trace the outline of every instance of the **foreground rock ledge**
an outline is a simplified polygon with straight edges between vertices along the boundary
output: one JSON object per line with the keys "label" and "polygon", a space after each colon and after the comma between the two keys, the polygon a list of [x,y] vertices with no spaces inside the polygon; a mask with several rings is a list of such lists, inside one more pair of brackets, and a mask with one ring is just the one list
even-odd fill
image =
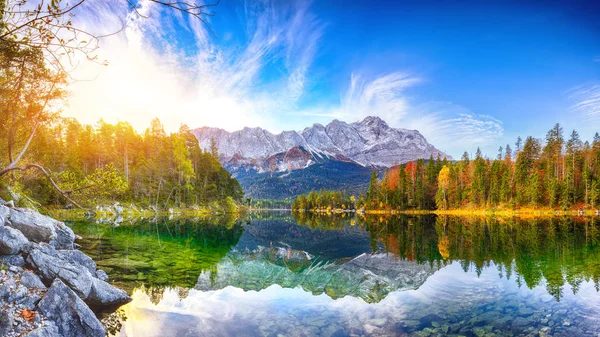
{"label": "foreground rock ledge", "polygon": [[98,270],[94,261],[83,253],[74,248],[75,235],[71,229],[61,222],[29,209],[7,207],[0,198],[0,336],[57,337],[105,337],[106,330],[90,308],[104,310],[117,307],[132,300],[126,292],[107,283],[108,277],[104,271]]}

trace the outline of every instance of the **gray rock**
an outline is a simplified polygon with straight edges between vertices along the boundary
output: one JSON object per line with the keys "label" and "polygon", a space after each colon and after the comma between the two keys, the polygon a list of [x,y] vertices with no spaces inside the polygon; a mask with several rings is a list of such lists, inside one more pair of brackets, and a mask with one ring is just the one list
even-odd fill
{"label": "gray rock", "polygon": [[[7,278],[9,279],[0,283],[0,301],[6,302],[11,290],[11,287],[15,287],[16,284],[12,278]],[[7,275],[3,271],[1,272],[5,274],[0,274],[0,276],[6,277],[4,276]]]}
{"label": "gray rock", "polygon": [[87,305],[70,289],[61,280],[56,279],[52,284],[48,291],[38,305],[38,311],[48,319],[56,324],[60,336],[67,337],[104,337],[106,333],[105,329]]}
{"label": "gray rock", "polygon": [[89,295],[86,301],[89,304],[95,306],[115,306],[127,303],[131,301],[131,299],[127,293],[123,290],[116,288],[104,281],[94,278],[92,281],[92,287]]}
{"label": "gray rock", "polygon": [[25,335],[23,336],[26,337],[59,337],[63,336],[59,333],[59,331],[58,327],[54,324],[50,322],[46,325],[38,328],[32,331]]}
{"label": "gray rock", "polygon": [[28,288],[41,289],[46,289],[46,287],[38,276],[29,271],[25,271],[21,276],[20,280],[21,284]]}
{"label": "gray rock", "polygon": [[22,249],[24,245],[28,242],[26,237],[19,231],[13,228],[5,226],[0,226],[0,255],[15,255],[19,253]]}
{"label": "gray rock", "polygon": [[41,295],[37,293],[29,294],[26,289],[27,288],[22,287],[23,291],[24,291],[23,296],[16,301],[15,300],[15,304],[25,309],[34,310],[41,299],[42,297]]}
{"label": "gray rock", "polygon": [[4,226],[8,220],[10,216],[10,209],[0,203],[0,226]]}
{"label": "gray rock", "polygon": [[73,249],[74,245],[75,235],[71,228],[67,226],[62,222],[55,222],[56,239],[52,242],[56,249]]}
{"label": "gray rock", "polygon": [[6,336],[8,333],[12,328],[13,322],[13,318],[11,314],[6,310],[2,309],[1,311],[0,309],[0,336]]}
{"label": "gray rock", "polygon": [[107,282],[109,281],[109,277],[105,271],[100,269],[99,268],[96,272],[96,278],[97,278],[103,281]]}
{"label": "gray rock", "polygon": [[10,209],[10,215],[9,220],[5,225],[19,230],[28,240],[35,242],[49,242],[55,240],[57,235],[55,228],[55,224],[56,220],[40,214],[38,212],[28,209],[18,208]]}
{"label": "gray rock", "polygon": [[6,269],[14,275],[20,274],[24,271],[23,270],[21,267],[12,265],[8,265]]}
{"label": "gray rock", "polygon": [[14,266],[23,267],[25,263],[24,258],[20,255],[7,255],[5,256],[0,256],[0,265],[10,265]]}
{"label": "gray rock", "polygon": [[41,291],[30,291],[24,286],[16,281],[17,280],[16,275],[12,275],[1,284],[0,285],[0,303],[9,304],[13,304],[28,309],[33,310],[41,298],[38,293]]}
{"label": "gray rock", "polygon": [[61,258],[59,253],[50,247],[40,245],[41,249],[32,249],[26,260],[27,265],[34,269],[46,284],[51,284],[57,277],[62,280],[82,298],[86,299],[90,292],[93,278],[89,271],[85,268],[71,263],[66,260]]}
{"label": "gray rock", "polygon": [[64,259],[73,264],[81,266],[86,268],[92,275],[96,275],[96,269],[97,267],[95,262],[89,257],[82,252],[78,250],[63,250],[59,251],[60,257]]}

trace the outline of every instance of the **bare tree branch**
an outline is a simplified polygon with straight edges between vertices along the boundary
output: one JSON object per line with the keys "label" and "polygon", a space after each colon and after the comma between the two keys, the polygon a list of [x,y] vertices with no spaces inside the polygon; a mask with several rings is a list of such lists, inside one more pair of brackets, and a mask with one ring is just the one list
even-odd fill
{"label": "bare tree branch", "polygon": [[28,164],[23,167],[17,167],[7,168],[1,171],[0,172],[0,177],[10,172],[15,171],[26,171],[30,169],[36,169],[42,172],[56,190],[67,200],[80,209],[85,209],[75,201],[68,195],[76,190],[66,191],[62,190],[44,167],[38,164]]}

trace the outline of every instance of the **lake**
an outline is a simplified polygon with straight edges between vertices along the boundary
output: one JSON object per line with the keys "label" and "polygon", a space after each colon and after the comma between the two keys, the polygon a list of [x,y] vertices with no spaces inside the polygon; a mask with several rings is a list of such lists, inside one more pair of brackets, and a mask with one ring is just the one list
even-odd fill
{"label": "lake", "polygon": [[227,217],[175,220],[163,218],[108,224],[89,222],[69,223],[80,237],[81,249],[111,276],[111,282],[132,294],[133,301],[111,314],[99,314],[111,336],[433,336],[453,335],[474,336],[600,336],[600,219],[588,218],[508,219],[419,216],[377,216],[357,217],[349,214],[325,216],[274,212],[253,214],[243,220]]}

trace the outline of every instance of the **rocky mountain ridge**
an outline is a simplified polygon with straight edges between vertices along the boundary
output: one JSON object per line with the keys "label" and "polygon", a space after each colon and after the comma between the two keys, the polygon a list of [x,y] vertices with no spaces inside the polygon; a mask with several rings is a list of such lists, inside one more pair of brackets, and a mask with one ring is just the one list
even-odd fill
{"label": "rocky mountain ridge", "polygon": [[441,156],[451,159],[451,157],[431,145],[419,131],[391,127],[380,118],[370,116],[358,122],[350,123],[334,120],[327,125],[316,124],[301,131],[284,131],[276,135],[261,128],[246,128],[233,132],[228,132],[222,129],[207,127],[195,129],[194,133],[198,140],[201,148],[210,149],[211,139],[215,140],[222,162],[231,173],[241,169],[246,171],[253,170],[258,173],[271,172],[282,172],[305,168],[323,160],[353,161],[362,166],[387,167],[417,159]]}

